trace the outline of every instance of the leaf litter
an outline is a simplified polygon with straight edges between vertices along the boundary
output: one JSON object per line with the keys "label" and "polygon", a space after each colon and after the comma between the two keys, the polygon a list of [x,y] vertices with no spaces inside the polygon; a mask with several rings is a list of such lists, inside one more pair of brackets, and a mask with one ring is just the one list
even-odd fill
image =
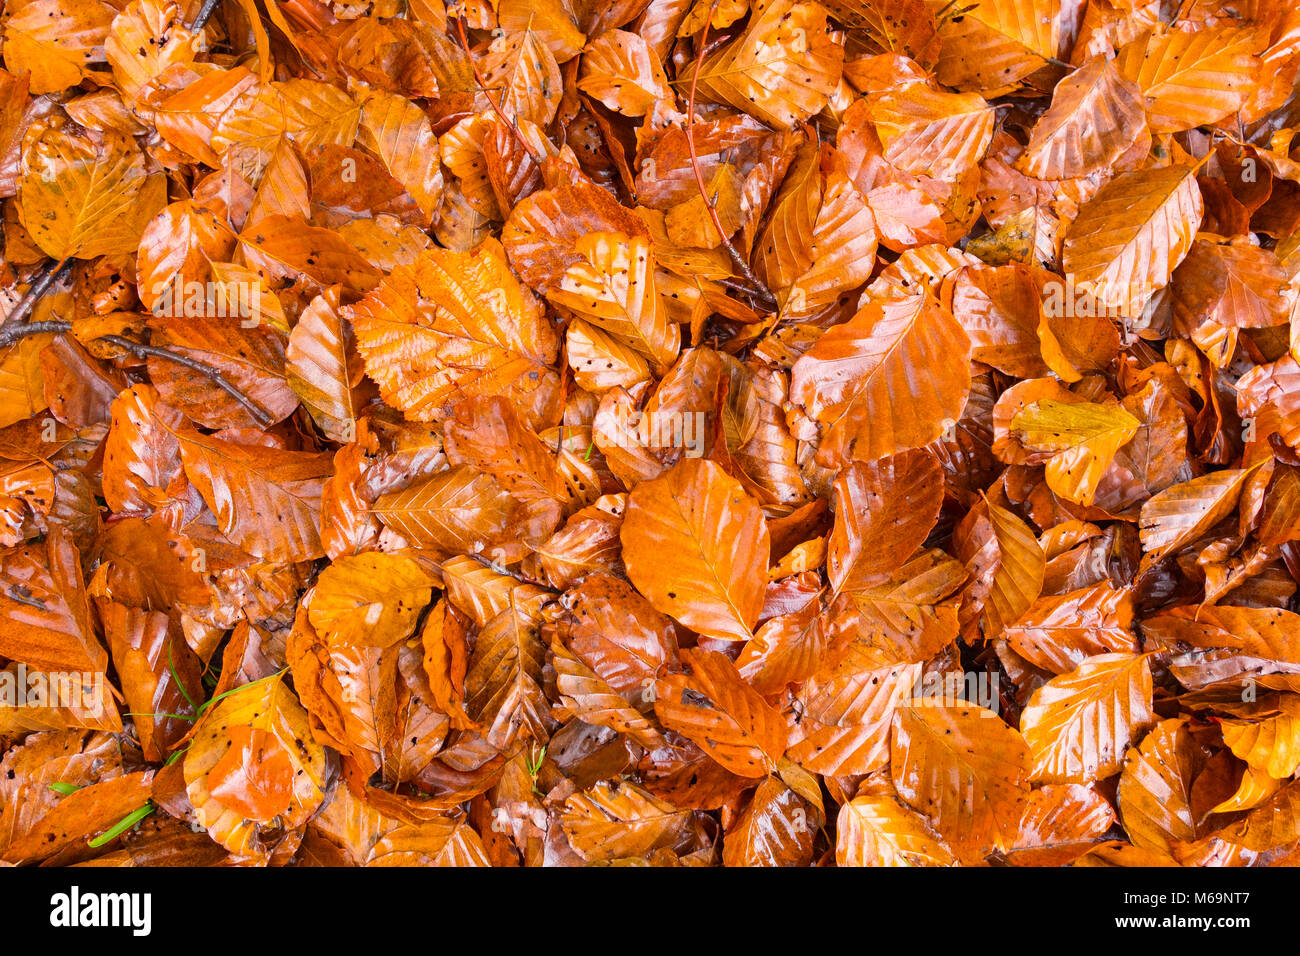
{"label": "leaf litter", "polygon": [[873,0],[383,0],[363,7],[309,0],[11,0],[0,17],[0,176],[4,245],[0,289],[0,859],[10,864],[470,866],[1259,866],[1294,864],[1300,840],[1300,15],[1290,3]]}

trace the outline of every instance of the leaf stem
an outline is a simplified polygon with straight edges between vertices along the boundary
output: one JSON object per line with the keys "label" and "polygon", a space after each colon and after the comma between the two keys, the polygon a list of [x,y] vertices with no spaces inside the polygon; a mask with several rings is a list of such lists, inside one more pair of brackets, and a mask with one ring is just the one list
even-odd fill
{"label": "leaf stem", "polygon": [[476,82],[499,119],[505,124],[521,147],[533,162],[540,169],[543,159],[536,154],[530,145],[523,137],[515,122],[507,117],[493,96],[484,78],[481,73],[470,49],[463,17],[457,17],[456,22],[460,43],[468,59]]}
{"label": "leaf stem", "polygon": [[[106,335],[97,339],[117,346],[139,357],[156,357],[168,360],[197,372],[205,377],[228,394],[246,409],[259,427],[265,429],[274,424],[272,417],[260,406],[241,391],[215,368],[162,347],[143,344],[117,335]],[[62,319],[38,322],[28,322],[0,329],[0,348],[4,348],[23,338],[36,334],[69,332],[71,323]]]}
{"label": "leaf stem", "polygon": [[483,566],[501,575],[513,578],[521,583],[532,585],[545,590],[550,593],[558,594],[559,592],[542,581],[526,576],[521,572],[517,572],[497,563],[478,553],[470,553],[468,556]]}

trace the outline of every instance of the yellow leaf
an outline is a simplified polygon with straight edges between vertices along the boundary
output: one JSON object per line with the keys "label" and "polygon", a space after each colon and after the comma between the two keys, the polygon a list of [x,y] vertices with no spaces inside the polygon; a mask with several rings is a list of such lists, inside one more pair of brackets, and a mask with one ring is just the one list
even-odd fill
{"label": "yellow leaf", "polygon": [[1134,437],[1140,423],[1119,404],[1100,404],[1089,402],[1067,403],[1044,399],[1032,403],[1015,414],[1011,421],[1011,430],[1025,447],[1036,451],[1056,453],[1046,465],[1046,477],[1049,487],[1060,496],[1078,504],[1091,505],[1099,482],[1119,450]]}
{"label": "yellow leaf", "polygon": [[414,102],[393,94],[373,90],[363,103],[360,115],[359,144],[380,158],[394,178],[406,189],[429,220],[437,208],[442,188],[441,168],[438,162],[429,162],[429,156],[437,156],[439,145],[428,117]]}
{"label": "yellow leaf", "polygon": [[[527,120],[544,127],[555,117],[563,90],[561,75],[555,57],[550,50],[530,28],[521,32],[500,37],[494,41],[483,66],[484,89],[493,91],[493,100],[509,120]],[[486,93],[478,95],[479,111],[491,109]]]}
{"label": "yellow leaf", "polygon": [[1247,766],[1244,771],[1237,790],[1233,795],[1213,808],[1212,813],[1228,813],[1251,809],[1270,797],[1280,789],[1282,782],[1260,770]]}
{"label": "yellow leaf", "polygon": [[412,632],[420,614],[431,599],[432,579],[415,561],[402,555],[368,552],[363,554],[341,556],[320,573],[309,611],[310,624],[328,644],[364,647],[390,647],[407,638]]}
{"label": "yellow leaf", "polygon": [[1143,740],[1139,748],[1129,750],[1118,785],[1118,803],[1125,830],[1133,844],[1145,848],[1169,852],[1180,842],[1193,842],[1197,836],[1192,804],[1192,785],[1197,770],[1197,744],[1188,732],[1185,717],[1159,722]]}
{"label": "yellow leaf", "polygon": [[617,386],[628,388],[650,377],[650,368],[645,359],[630,346],[599,328],[576,318],[566,330],[566,357],[578,385],[587,391],[598,394]]}
{"label": "yellow leaf", "polygon": [[438,818],[398,826],[377,840],[365,865],[371,867],[490,867],[491,862],[478,834],[464,819]]}
{"label": "yellow leaf", "polygon": [[993,108],[980,96],[974,93],[958,94],[942,91],[921,82],[912,82],[868,97],[871,118],[884,149],[884,158],[903,171],[953,182],[981,160],[992,139],[995,115]]}
{"label": "yellow leaf", "polygon": [[606,860],[644,855],[658,848],[669,848],[684,843],[690,834],[692,814],[656,797],[635,783],[615,780],[599,782],[589,790],[569,796],[559,814],[559,824],[575,850],[586,860]]}
{"label": "yellow leaf", "polygon": [[339,288],[332,287],[311,301],[290,333],[286,355],[285,373],[288,383],[326,435],[335,441],[346,442],[356,439],[356,410],[353,390],[361,375],[356,353],[348,350],[350,331],[339,314]]}
{"label": "yellow leaf", "polygon": [[74,133],[57,119],[29,136],[22,160],[22,176],[19,187],[23,223],[40,249],[58,262],[73,257],[87,259],[102,255],[134,253],[144,222],[137,223],[136,201],[147,180],[144,159],[132,140],[113,131]]}
{"label": "yellow leaf", "polygon": [[271,55],[269,35],[261,18],[261,14],[255,0],[237,0],[249,23],[253,33],[257,52],[259,75],[263,82],[269,81],[274,73],[275,65]]}
{"label": "yellow leaf", "polygon": [[1255,471],[1251,469],[1226,469],[1173,485],[1150,498],[1142,505],[1140,517],[1140,532],[1143,549],[1155,558],[1175,551],[1196,540],[1236,508],[1246,478]]}

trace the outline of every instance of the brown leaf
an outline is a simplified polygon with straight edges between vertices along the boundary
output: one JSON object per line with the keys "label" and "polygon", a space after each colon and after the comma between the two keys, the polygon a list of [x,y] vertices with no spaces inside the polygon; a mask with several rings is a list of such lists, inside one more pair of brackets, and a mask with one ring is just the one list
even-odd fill
{"label": "brown leaf", "polygon": [[769,547],[767,528],[760,509],[744,490],[711,461],[687,458],[660,478],[639,485],[631,495],[621,534],[629,576],[656,608],[701,633],[729,640],[748,640],[760,612]]}
{"label": "brown leaf", "polygon": [[219,528],[249,553],[270,560],[293,561],[314,559],[324,553],[319,536],[321,481],[329,473],[332,456],[242,445],[183,429],[175,432],[186,475],[216,515]]}
{"label": "brown leaf", "polygon": [[683,657],[692,671],[690,676],[678,674],[665,676],[657,682],[654,705],[656,713],[665,726],[689,738],[725,768],[741,776],[752,777],[762,776],[771,770],[785,749],[787,730],[781,717],[754,690],[744,683],[730,660],[718,652],[691,649],[683,651]]}
{"label": "brown leaf", "polygon": [[842,464],[854,459],[870,461],[928,444],[941,436],[947,421],[959,418],[969,389],[969,338],[950,313],[930,298],[919,296],[895,302],[869,303],[848,322],[827,332],[793,367],[790,398],[825,430],[817,456],[825,464]]}

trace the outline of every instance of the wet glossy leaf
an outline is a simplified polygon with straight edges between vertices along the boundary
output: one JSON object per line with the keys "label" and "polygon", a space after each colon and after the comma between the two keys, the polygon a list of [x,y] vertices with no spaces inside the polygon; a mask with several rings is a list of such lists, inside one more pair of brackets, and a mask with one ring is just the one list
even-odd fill
{"label": "wet glossy leaf", "polygon": [[960,845],[968,851],[991,846],[1005,848],[1013,838],[1014,826],[1009,821],[1018,820],[1028,793],[1030,755],[1024,739],[989,711],[973,706],[927,706],[905,705],[897,711],[891,743],[891,775],[902,799],[925,816],[950,845]]}
{"label": "wet glossy leaf", "polygon": [[[760,612],[768,555],[768,529],[758,505],[737,482],[710,461],[687,458],[662,477],[639,485],[631,494],[621,534],[629,577],[658,609],[703,634],[731,640],[748,640]],[[677,555],[671,565],[662,560],[663,554]]]}
{"label": "wet glossy leaf", "polygon": [[682,655],[691,670],[690,675],[673,674],[657,681],[654,704],[656,713],[665,726],[691,739],[723,767],[741,776],[757,777],[769,772],[785,748],[787,729],[779,714],[741,679],[735,667],[725,655],[713,651],[687,650]]}
{"label": "wet glossy leaf", "polygon": [[306,712],[279,675],[243,686],[207,711],[185,756],[183,766],[188,796],[198,819],[212,837],[236,855],[263,859],[272,849],[277,831],[303,824],[321,804],[326,784],[327,756],[309,735]]}
{"label": "wet glossy leaf", "polygon": [[1036,691],[1021,716],[1021,727],[1032,753],[1032,778],[1051,783],[1086,783],[1109,776],[1121,768],[1126,748],[1153,724],[1151,676],[1147,656],[1134,654],[1103,654],[1085,660],[1078,668],[1054,678]]}
{"label": "wet glossy leaf", "polygon": [[827,332],[793,367],[790,398],[824,429],[818,458],[827,465],[842,464],[852,459],[873,460],[927,444],[942,436],[946,422],[958,419],[969,387],[969,337],[949,312],[928,297],[918,296],[894,302],[868,304],[848,322]]}

